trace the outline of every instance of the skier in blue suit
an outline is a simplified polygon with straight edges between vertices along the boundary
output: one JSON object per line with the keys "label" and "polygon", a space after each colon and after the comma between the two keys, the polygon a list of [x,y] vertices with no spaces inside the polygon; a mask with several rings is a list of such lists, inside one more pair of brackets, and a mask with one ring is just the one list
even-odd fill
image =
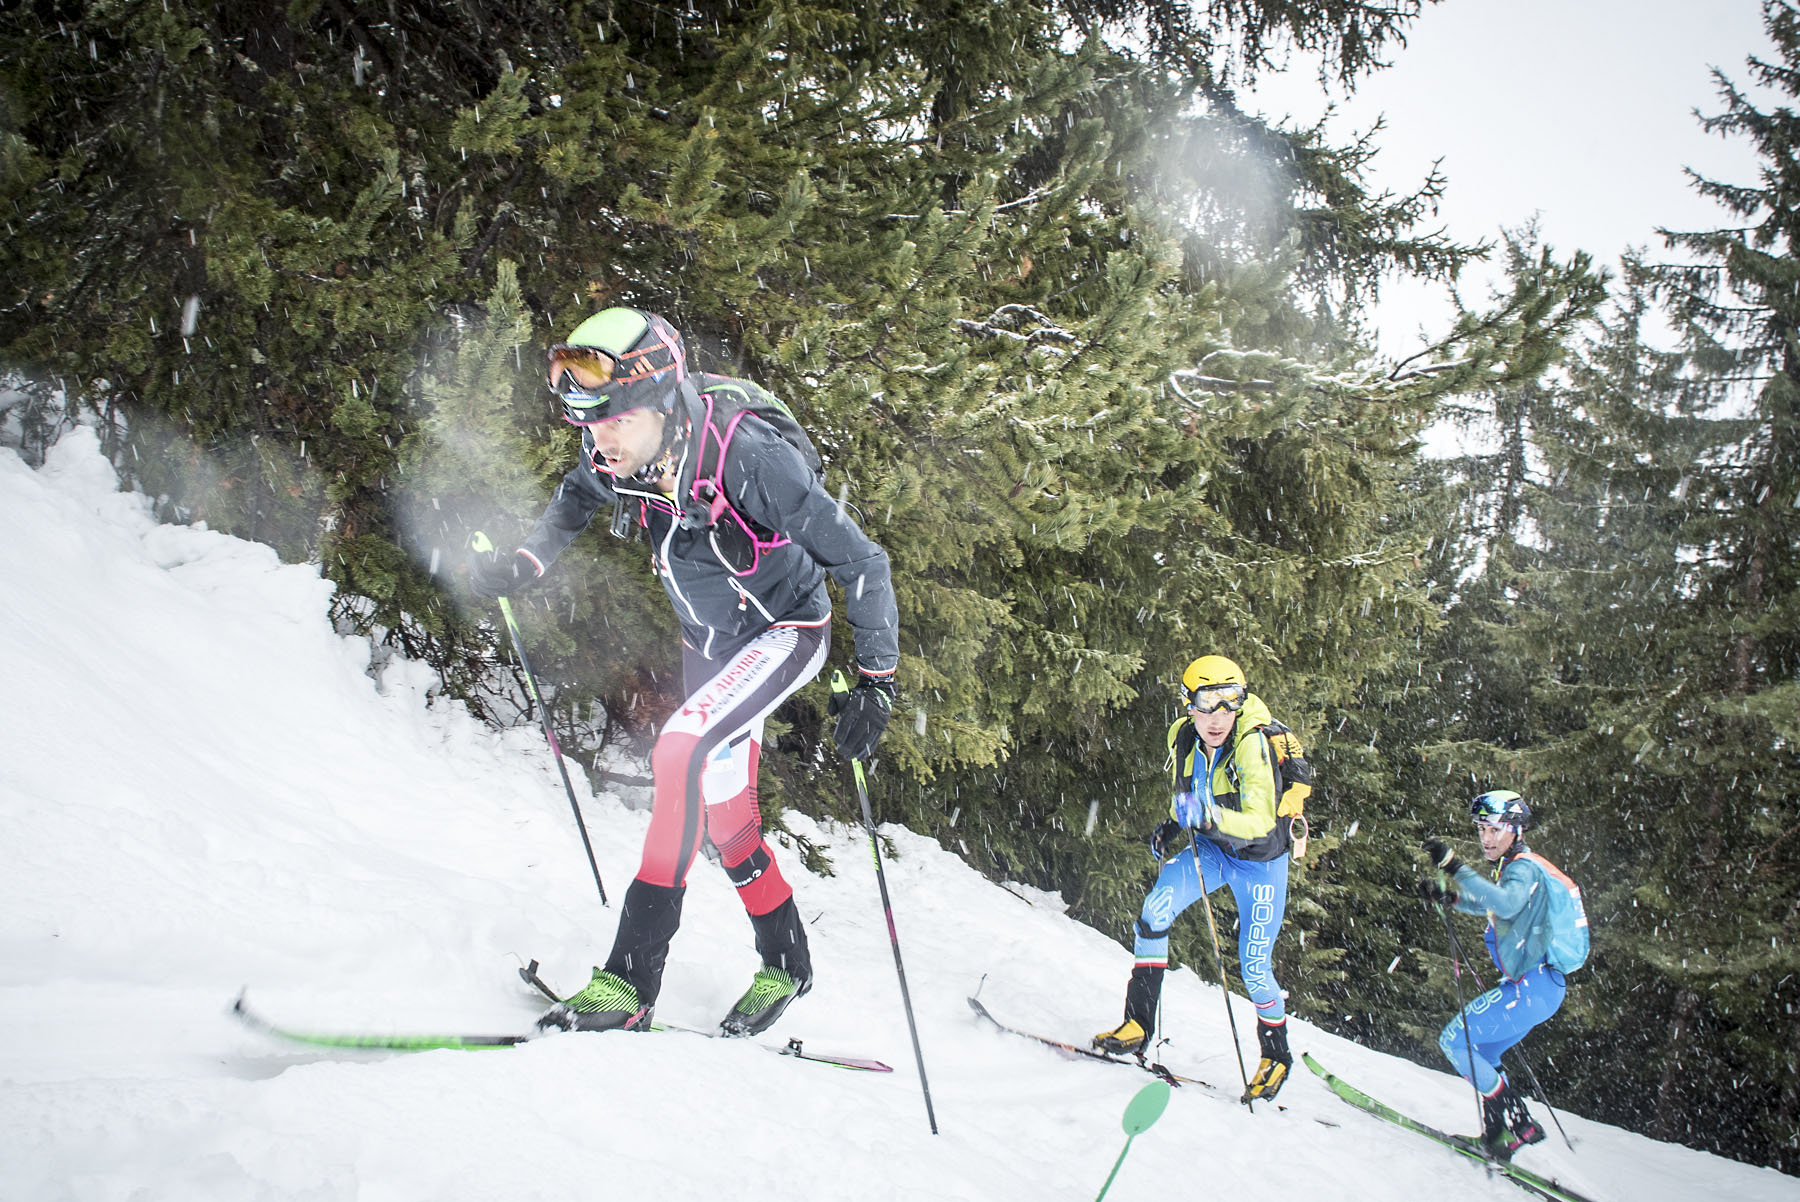
{"label": "skier in blue suit", "polygon": [[1528,849],[1522,835],[1531,820],[1530,808],[1516,791],[1496,790],[1481,794],[1470,803],[1486,859],[1495,866],[1495,880],[1487,881],[1441,840],[1425,839],[1423,849],[1448,882],[1422,880],[1419,891],[1426,899],[1489,919],[1484,938],[1489,954],[1503,978],[1500,984],[1475,998],[1443,1028],[1437,1044],[1445,1056],[1482,1096],[1484,1117],[1483,1144],[1492,1155],[1505,1160],[1520,1147],[1543,1140],[1544,1132],[1501,1069],[1500,1057],[1561,1007],[1566,993],[1566,975],[1586,962],[1587,928],[1578,887],[1552,863]]}

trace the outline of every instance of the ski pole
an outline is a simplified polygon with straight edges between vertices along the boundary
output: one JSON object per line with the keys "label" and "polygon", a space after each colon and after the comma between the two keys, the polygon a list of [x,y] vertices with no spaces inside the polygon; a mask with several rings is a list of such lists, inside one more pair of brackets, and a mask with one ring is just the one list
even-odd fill
{"label": "ski pole", "polygon": [[[919,1036],[906,978],[888,889],[879,848],[879,840],[866,787],[866,778],[861,760],[852,757],[851,761],[864,824],[870,836],[872,853],[888,932],[893,953],[902,1001],[908,1023],[931,1134],[938,1133]],[[841,671],[834,670],[830,686],[834,693],[848,693],[849,687]]]}
{"label": "ski pole", "polygon": [[1574,1152],[1575,1146],[1567,1134],[1534,1071],[1529,1061],[1519,1047],[1515,1046],[1514,1052],[1525,1069],[1540,1100],[1551,1117],[1566,1145]]}
{"label": "ski pole", "polygon": [[[1155,1013],[1153,1017],[1155,1025],[1154,1031],[1148,1034],[1151,1041],[1147,1040],[1146,1049],[1159,1049],[1162,1044],[1168,1042],[1163,1024],[1164,1012],[1163,990],[1159,987],[1157,991],[1157,1003]],[[1165,864],[1165,857],[1159,848],[1156,855],[1157,865],[1157,880],[1159,880]],[[1162,1039],[1154,1039],[1158,1035],[1164,1035]]]}
{"label": "ski pole", "polygon": [[[512,643],[521,666],[531,698],[539,710],[542,726],[563,782],[602,904],[609,905],[585,823],[553,728],[550,711],[541,698],[528,660],[522,635],[513,615],[508,599],[503,596],[497,599]],[[470,545],[477,553],[492,553],[495,547],[483,532],[475,531]]]}
{"label": "ski pole", "polygon": [[1458,1002],[1458,1016],[1464,1031],[1465,1045],[1469,1066],[1469,1079],[1477,1104],[1479,1119],[1482,1131],[1486,1132],[1486,1110],[1481,1092],[1474,1082],[1475,1064],[1468,1014],[1465,1009],[1460,982],[1460,948],[1455,936],[1448,906],[1440,902],[1438,906],[1445,926],[1452,958],[1452,978]]}
{"label": "ski pole", "polygon": [[1198,849],[1201,836],[1198,828],[1189,828],[1189,835],[1200,887],[1200,894],[1210,934],[1229,1023],[1233,1046],[1244,1087],[1243,1102],[1250,1111],[1254,1112],[1248,1077],[1245,1067],[1229,991],[1216,924],[1205,884],[1203,869]]}
{"label": "ski pole", "polygon": [[[1571,1151],[1575,1150],[1572,1140],[1567,1134],[1532,1066],[1525,1054],[1521,1043],[1510,1049],[1524,1068],[1538,1097],[1550,1115],[1566,1145]],[[1459,961],[1468,962],[1452,930],[1451,937],[1451,945],[1453,954]],[[1475,978],[1478,989],[1480,985],[1479,976],[1471,969],[1471,976]]]}

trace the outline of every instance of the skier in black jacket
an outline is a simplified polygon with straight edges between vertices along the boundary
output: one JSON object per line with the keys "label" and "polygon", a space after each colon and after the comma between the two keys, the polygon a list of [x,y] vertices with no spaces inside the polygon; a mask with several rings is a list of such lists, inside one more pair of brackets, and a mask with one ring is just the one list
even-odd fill
{"label": "skier in black jacket", "polygon": [[897,613],[887,557],[824,492],[810,442],[776,399],[749,381],[688,372],[680,333],[658,315],[612,307],[589,318],[549,353],[548,384],[562,399],[565,419],[583,429],[581,462],[565,476],[542,517],[514,554],[476,557],[471,583],[482,596],[501,597],[540,577],[603,506],[611,505],[616,534],[638,523],[648,531],[652,561],[681,623],[686,699],[660,732],[653,751],[654,805],[640,869],[625,894],[612,953],[583,990],[545,1014],[538,1025],[585,1030],[648,1029],[692,862],[709,832],[751,919],[762,967],[721,1025],[728,1035],[765,1030],[814,979],[806,935],[789,887],[763,838],[756,784],[764,721],[779,703],[816,675],[827,656],[831,610],[824,579],[827,571],[841,584],[855,643],[857,686],[831,700],[837,746],[849,758],[867,758],[885,729],[895,692]]}

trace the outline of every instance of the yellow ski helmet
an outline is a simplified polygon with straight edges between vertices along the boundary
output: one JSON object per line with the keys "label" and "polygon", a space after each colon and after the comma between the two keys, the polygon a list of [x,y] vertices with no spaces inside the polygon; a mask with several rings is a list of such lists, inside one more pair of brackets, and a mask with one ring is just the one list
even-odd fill
{"label": "yellow ski helmet", "polygon": [[1214,654],[1200,657],[1188,665],[1183,674],[1182,680],[1184,689],[1191,693],[1195,689],[1202,686],[1234,683],[1247,685],[1247,678],[1239,665],[1224,656]]}

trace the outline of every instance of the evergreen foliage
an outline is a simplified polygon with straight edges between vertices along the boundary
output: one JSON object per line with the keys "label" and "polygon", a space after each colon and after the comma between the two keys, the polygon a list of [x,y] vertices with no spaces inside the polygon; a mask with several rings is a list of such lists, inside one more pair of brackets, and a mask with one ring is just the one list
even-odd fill
{"label": "evergreen foliage", "polygon": [[1137,35],[1147,42],[1152,62],[1184,69],[1225,86],[1238,78],[1250,83],[1263,70],[1276,69],[1290,46],[1319,56],[1321,84],[1332,78],[1348,89],[1370,71],[1385,65],[1382,54],[1391,45],[1405,45],[1404,28],[1423,10],[1423,0],[1410,0],[1372,5],[1363,0],[1220,0],[1202,6],[1167,0],[1071,0],[1065,7],[1081,33],[1110,30]]}
{"label": "evergreen foliage", "polygon": [[[1562,368],[1519,386],[1477,393],[1490,449],[1451,466],[1466,493],[1440,577],[1451,607],[1422,665],[1429,696],[1416,781],[1424,799],[1434,777],[1444,786],[1427,825],[1454,830],[1463,797],[1498,785],[1523,791],[1541,820],[1530,841],[1584,885],[1595,950],[1558,1018],[1529,1040],[1531,1058],[1557,1098],[1578,1111],[1794,1172],[1800,1137],[1794,899],[1797,813],[1796,574],[1800,543],[1800,456],[1796,456],[1794,234],[1800,223],[1792,108],[1760,106],[1721,76],[1725,112],[1706,127],[1753,141],[1765,164],[1756,186],[1697,182],[1742,223],[1666,239],[1685,261],[1665,266],[1630,257],[1614,310]],[[1781,99],[1797,94],[1800,12],[1778,2],[1764,9],[1780,62],[1749,61],[1755,83]],[[1422,957],[1419,1003],[1447,984],[1441,954]],[[1402,936],[1429,947],[1430,929],[1411,927]]]}
{"label": "evergreen foliage", "polygon": [[[1659,1065],[1703,1063],[1659,1092],[1671,1116],[1796,1040],[1777,903],[1792,873],[1791,806],[1729,782],[1793,762],[1793,404],[1785,351],[1787,227],[1778,222],[1687,243],[1713,265],[1642,277],[1639,305],[1667,298],[1695,333],[1682,359],[1644,357],[1626,328],[1559,377],[1557,357],[1599,298],[1591,265],[1513,243],[1511,290],[1413,362],[1378,367],[1359,337],[1360,311],[1388,270],[1446,279],[1485,249],[1417,233],[1444,179],[1397,198],[1365,187],[1373,134],[1346,148],[1245,116],[1229,89],[1290,45],[1322,50],[1345,86],[1379,63],[1420,7],[1318,0],[957,6],[806,0],[532,4],[35,0],[0,16],[0,364],[25,380],[34,410],[98,413],[120,466],[167,509],[317,562],[340,587],[341,616],[438,664],[452,693],[510,720],[492,617],[458,584],[471,532],[516,540],[572,461],[576,441],[543,392],[542,349],[601,306],[628,303],[664,313],[686,333],[696,367],[752,377],[791,403],[825,456],[826,478],[893,558],[902,619],[901,701],[871,782],[880,817],[929,831],[988,872],[1060,891],[1076,914],[1124,938],[1150,877],[1142,842],[1168,802],[1162,746],[1183,665],[1208,650],[1229,653],[1315,761],[1314,856],[1295,875],[1279,970],[1300,1012],[1376,1042],[1427,1036],[1447,1012],[1441,925],[1407,897],[1417,836],[1443,830],[1475,780],[1566,778],[1635,852],[1594,860],[1599,905],[1642,915],[1601,934],[1596,969],[1664,998],[1696,997],[1681,1035],[1621,1026]],[[516,607],[569,749],[643,749],[681,693],[674,629],[642,549],[605,537],[600,521]],[[767,801],[853,821],[856,810],[823,734],[823,682],[772,720],[762,780]],[[1450,397],[1510,406],[1505,460],[1419,466],[1418,434]],[[1572,449],[1680,437],[1686,463],[1716,465],[1679,505],[1635,508],[1637,460],[1542,446],[1553,427]],[[1719,809],[1716,840],[1647,842],[1669,817],[1664,795]],[[1760,114],[1729,92],[1732,123],[1791,169],[1788,113]],[[1696,410],[1705,381],[1762,377],[1752,420]],[[1627,638],[1567,641],[1575,617],[1615,604],[1638,649]],[[1699,918],[1651,895],[1691,871],[1705,883]],[[1676,967],[1704,917],[1743,933]],[[1780,171],[1743,202],[1790,215]],[[1673,408],[1653,413],[1627,389],[1630,366]],[[1174,931],[1178,959],[1205,945],[1198,918]],[[1579,528],[1597,505],[1608,515],[1605,554]],[[1693,608],[1677,641],[1659,586]],[[1481,530],[1456,529],[1456,489],[1480,510]],[[1787,1076],[1775,1109],[1789,1132],[1800,1088]],[[1747,298],[1748,326],[1714,319]],[[1656,671],[1694,681],[1669,697]]]}
{"label": "evergreen foliage", "polygon": [[[1568,746],[1546,748],[1559,772],[1579,766],[1606,862],[1608,964],[1629,987],[1665,1004],[1645,1007],[1621,1032],[1643,1055],[1634,1070],[1657,1136],[1742,1150],[1792,1171],[1800,1170],[1800,918],[1792,883],[1800,877],[1800,752],[1800,367],[1797,239],[1800,235],[1800,119],[1789,105],[1800,92],[1800,9],[1773,1],[1763,6],[1776,60],[1749,59],[1749,77],[1777,103],[1760,105],[1719,75],[1724,112],[1702,122],[1709,131],[1749,140],[1763,162],[1755,184],[1696,183],[1739,222],[1717,230],[1664,235],[1681,263],[1631,263],[1631,293],[1621,322],[1573,399],[1609,417],[1604,440],[1576,441],[1582,455],[1549,458],[1550,469],[1582,482],[1589,526],[1598,518],[1607,541],[1595,563],[1555,573],[1556,588],[1617,628],[1564,633],[1545,672],[1552,687],[1569,678],[1590,720]],[[1675,324],[1677,353],[1648,352],[1634,336],[1652,304]]]}

